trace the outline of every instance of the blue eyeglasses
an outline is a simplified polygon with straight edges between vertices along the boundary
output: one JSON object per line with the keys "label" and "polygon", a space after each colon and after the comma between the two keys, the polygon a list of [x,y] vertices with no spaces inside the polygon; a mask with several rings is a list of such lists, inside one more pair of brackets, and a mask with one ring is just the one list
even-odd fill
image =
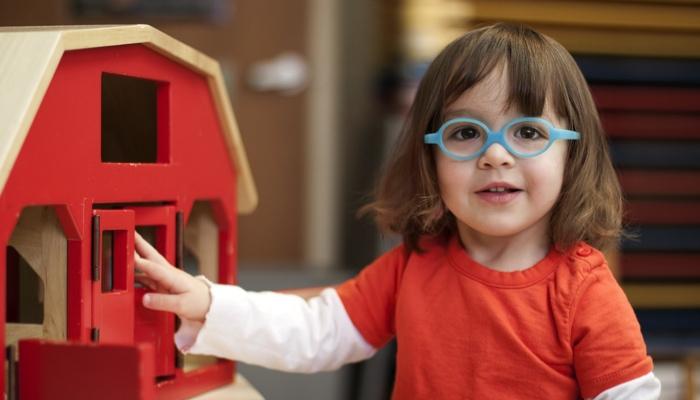
{"label": "blue eyeglasses", "polygon": [[531,158],[543,153],[550,147],[555,140],[579,140],[581,135],[577,132],[554,127],[552,123],[545,119],[536,117],[521,117],[512,120],[499,130],[495,132],[481,121],[471,118],[455,118],[447,121],[436,132],[424,134],[424,144],[437,144],[443,153],[453,159],[460,161],[470,160],[479,157],[494,143],[500,144],[509,152],[518,158]]}

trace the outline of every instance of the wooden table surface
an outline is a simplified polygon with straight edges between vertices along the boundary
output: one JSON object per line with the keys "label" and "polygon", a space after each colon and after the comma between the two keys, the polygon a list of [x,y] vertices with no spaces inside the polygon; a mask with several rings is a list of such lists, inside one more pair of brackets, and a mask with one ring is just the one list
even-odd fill
{"label": "wooden table surface", "polygon": [[222,387],[198,396],[191,398],[191,400],[264,400],[263,396],[240,374],[236,374],[235,382],[227,386]]}

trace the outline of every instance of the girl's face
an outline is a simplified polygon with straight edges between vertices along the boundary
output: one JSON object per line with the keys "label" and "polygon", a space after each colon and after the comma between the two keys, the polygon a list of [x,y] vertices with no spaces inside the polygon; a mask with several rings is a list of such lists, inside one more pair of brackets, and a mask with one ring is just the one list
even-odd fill
{"label": "girl's face", "polygon": [[[505,238],[526,235],[529,239],[542,243],[548,236],[548,231],[550,212],[559,195],[562,185],[567,148],[566,141],[558,140],[545,152],[533,158],[516,158],[498,143],[492,145],[478,158],[466,161],[456,161],[445,155],[435,146],[435,155],[438,179],[442,200],[456,218],[461,239],[476,236]],[[446,120],[457,117],[468,117],[481,120],[495,132],[514,118],[525,116],[517,110],[507,107],[508,83],[505,68],[495,68],[486,78],[465,92],[445,110]],[[545,104],[544,113],[540,117],[547,119],[559,128],[565,128],[564,121],[556,116],[549,104]]]}

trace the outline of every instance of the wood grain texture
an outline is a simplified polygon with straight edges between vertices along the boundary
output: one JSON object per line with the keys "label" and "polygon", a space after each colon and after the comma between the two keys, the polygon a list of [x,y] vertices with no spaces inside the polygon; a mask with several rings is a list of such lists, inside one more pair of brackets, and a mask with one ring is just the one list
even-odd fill
{"label": "wood grain texture", "polygon": [[205,400],[226,399],[249,400],[264,400],[263,396],[241,375],[237,373],[234,383],[229,385],[206,393],[192,398],[190,400]]}
{"label": "wood grain texture", "polygon": [[[219,282],[219,230],[208,202],[198,201],[194,204],[185,228],[184,236],[185,247],[198,259],[199,272],[212,282]],[[206,365],[214,364],[218,361],[216,357],[203,355],[185,354],[185,360],[184,371],[188,372]]]}
{"label": "wood grain texture", "polygon": [[8,324],[6,334],[7,345],[23,338],[38,337],[48,339],[65,340],[67,329],[67,242],[57,217],[51,207],[27,207],[22,213],[8,244],[16,249],[38,275],[43,289],[44,321],[42,325],[36,324]]}

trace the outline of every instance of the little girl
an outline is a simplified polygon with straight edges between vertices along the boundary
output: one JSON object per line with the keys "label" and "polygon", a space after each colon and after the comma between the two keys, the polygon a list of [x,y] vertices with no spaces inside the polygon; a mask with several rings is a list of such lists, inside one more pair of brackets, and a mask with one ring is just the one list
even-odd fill
{"label": "little girl", "polygon": [[621,226],[621,195],[594,104],[585,81],[570,54],[555,41],[524,26],[498,24],[471,31],[446,47],[433,61],[421,83],[398,145],[370,207],[381,228],[402,234],[403,244],[384,254],[354,278],[334,288],[326,288],[308,301],[296,295],[267,292],[255,293],[193,277],[171,266],[144,239],[136,237],[136,264],[142,282],[158,292],[143,297],[145,307],[177,313],[183,322],[174,339],[183,352],[214,355],[286,371],[309,372],[327,370],[370,357],[395,336],[399,345],[393,399],[656,399],[660,391],[634,312],[598,249],[615,245]]}

